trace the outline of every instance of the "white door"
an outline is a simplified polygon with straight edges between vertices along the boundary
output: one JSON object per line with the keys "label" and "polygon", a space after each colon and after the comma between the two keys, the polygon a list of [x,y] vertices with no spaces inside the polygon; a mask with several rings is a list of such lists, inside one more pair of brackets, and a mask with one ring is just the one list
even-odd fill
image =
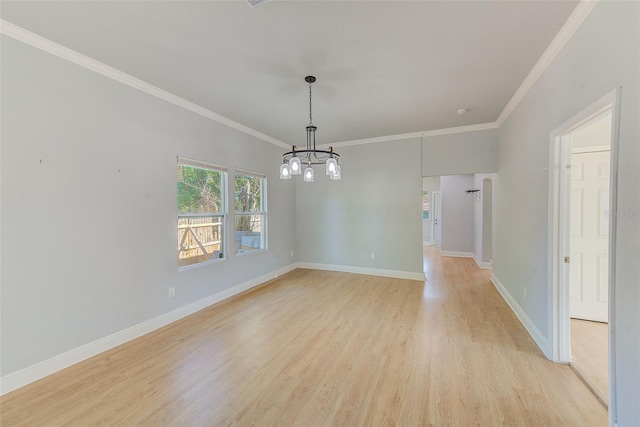
{"label": "white door", "polygon": [[570,234],[570,292],[571,298],[570,309],[571,317],[602,322],[608,322],[608,290],[609,202],[610,151],[573,153],[571,157],[571,182],[570,205],[571,219]]}
{"label": "white door", "polygon": [[433,224],[434,234],[433,232],[434,239],[434,243],[437,247],[441,247],[441,192],[433,192]]}

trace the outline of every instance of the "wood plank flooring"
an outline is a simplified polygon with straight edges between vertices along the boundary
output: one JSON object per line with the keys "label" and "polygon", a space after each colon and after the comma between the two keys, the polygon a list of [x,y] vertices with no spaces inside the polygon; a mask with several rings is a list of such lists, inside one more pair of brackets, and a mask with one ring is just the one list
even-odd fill
{"label": "wood plank flooring", "polygon": [[571,364],[576,371],[593,390],[593,391],[600,399],[604,405],[608,405],[608,324],[577,319],[571,319],[570,324],[570,328],[572,357]]}
{"label": "wood plank flooring", "polygon": [[607,412],[569,367],[547,361],[490,282],[488,272],[479,269],[471,259],[440,257],[436,248],[425,248],[428,280],[423,282],[324,271],[296,270],[263,287],[218,304],[157,331],[4,396],[0,400],[1,426],[113,425],[202,426],[425,426],[606,426]]}

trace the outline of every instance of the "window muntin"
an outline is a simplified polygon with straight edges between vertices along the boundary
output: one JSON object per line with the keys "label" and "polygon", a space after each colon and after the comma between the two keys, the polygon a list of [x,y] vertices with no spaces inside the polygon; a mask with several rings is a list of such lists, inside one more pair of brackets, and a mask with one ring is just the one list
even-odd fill
{"label": "window muntin", "polygon": [[238,255],[266,249],[267,245],[266,232],[266,176],[251,172],[238,170],[234,178],[235,219],[234,223],[236,254]]}
{"label": "window muntin", "polygon": [[227,170],[223,167],[207,163],[179,157],[177,166],[178,242],[178,264],[179,268],[222,259],[226,257],[225,248],[226,208],[226,190]]}

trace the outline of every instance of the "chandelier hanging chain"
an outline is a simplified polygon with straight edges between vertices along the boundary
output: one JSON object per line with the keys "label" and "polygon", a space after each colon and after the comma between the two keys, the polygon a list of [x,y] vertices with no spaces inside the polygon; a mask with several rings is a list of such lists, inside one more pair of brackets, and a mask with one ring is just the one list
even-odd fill
{"label": "chandelier hanging chain", "polygon": [[312,85],[313,84],[309,83],[309,125],[313,125],[312,120]]}

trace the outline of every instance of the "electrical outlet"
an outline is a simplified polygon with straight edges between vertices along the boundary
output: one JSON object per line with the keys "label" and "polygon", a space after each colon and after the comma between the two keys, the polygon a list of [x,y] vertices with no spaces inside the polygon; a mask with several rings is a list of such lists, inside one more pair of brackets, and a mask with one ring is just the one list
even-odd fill
{"label": "electrical outlet", "polygon": [[175,297],[175,287],[170,287],[168,291],[168,295],[170,299],[171,298]]}
{"label": "electrical outlet", "polygon": [[376,256],[375,252],[371,252],[370,254],[370,258],[371,260],[375,260]]}

